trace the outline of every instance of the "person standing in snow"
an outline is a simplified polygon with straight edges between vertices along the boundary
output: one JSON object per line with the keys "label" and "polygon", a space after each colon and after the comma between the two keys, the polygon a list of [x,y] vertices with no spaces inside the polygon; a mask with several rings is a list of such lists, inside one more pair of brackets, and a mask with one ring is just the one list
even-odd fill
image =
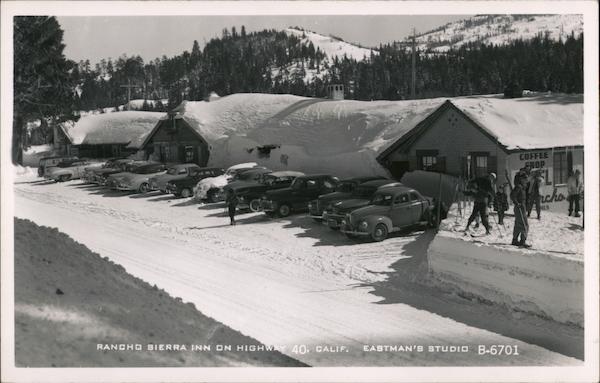
{"label": "person standing in snow", "polygon": [[486,235],[490,233],[490,228],[488,220],[488,205],[491,205],[494,197],[494,186],[496,178],[495,173],[491,173],[487,176],[477,178],[473,181],[477,188],[474,194],[474,204],[472,213],[468,220],[465,230],[467,232],[471,224],[476,219],[477,215],[481,217],[481,222],[484,226],[486,230]]}
{"label": "person standing in snow", "polygon": [[540,169],[532,174],[532,178],[529,184],[528,191],[527,211],[527,215],[529,218],[534,205],[536,206],[537,219],[540,220],[541,206],[541,199],[540,188],[543,184],[544,179],[541,174]]}
{"label": "person standing in snow", "polygon": [[569,217],[575,211],[574,217],[580,217],[579,210],[580,212],[580,198],[583,191],[583,185],[580,178],[580,172],[578,169],[574,171],[576,172],[570,174],[567,180],[567,184],[569,207]]}
{"label": "person standing in snow", "polygon": [[531,247],[526,242],[529,228],[528,224],[527,215],[525,214],[527,190],[527,177],[519,177],[515,186],[511,193],[511,199],[514,205],[514,212],[515,220],[513,234],[512,245],[522,247]]}
{"label": "person standing in snow", "polygon": [[498,214],[498,225],[504,225],[503,220],[505,213],[508,209],[508,200],[507,196],[505,192],[505,188],[506,184],[502,184],[499,188],[495,196],[493,204],[494,205],[494,209]]}
{"label": "person standing in snow", "polygon": [[229,188],[226,199],[226,204],[228,208],[228,213],[230,220],[230,225],[236,225],[235,219],[235,215],[237,207],[238,203],[239,205],[239,200],[234,190]]}

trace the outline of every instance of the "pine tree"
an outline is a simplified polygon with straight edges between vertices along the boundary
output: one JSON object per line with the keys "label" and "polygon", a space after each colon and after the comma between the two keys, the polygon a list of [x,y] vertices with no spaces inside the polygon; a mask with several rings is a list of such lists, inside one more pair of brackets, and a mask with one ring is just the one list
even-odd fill
{"label": "pine tree", "polygon": [[49,119],[59,120],[72,115],[72,109],[74,102],[74,85],[69,73],[76,64],[63,57],[63,32],[55,17],[37,16],[15,16],[14,21],[14,111],[13,128],[12,159],[14,163],[22,164],[22,150],[26,145],[26,123],[36,120]]}

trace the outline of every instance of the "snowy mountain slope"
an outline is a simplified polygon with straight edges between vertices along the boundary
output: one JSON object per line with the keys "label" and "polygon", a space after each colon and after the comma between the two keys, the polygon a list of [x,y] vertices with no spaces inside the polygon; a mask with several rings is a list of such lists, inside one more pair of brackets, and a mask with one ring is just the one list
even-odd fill
{"label": "snowy mountain slope", "polygon": [[[487,44],[504,45],[516,39],[530,39],[540,34],[548,34],[549,38],[553,40],[566,39],[572,32],[576,36],[583,33],[583,15],[575,15],[562,14],[558,15],[481,15],[447,24],[435,30],[416,36],[418,50],[432,50],[436,52],[444,52],[452,48],[457,48],[467,43],[474,42],[479,42]],[[407,37],[406,41],[411,40]]]}
{"label": "snowy mountain slope", "polygon": [[[341,59],[344,55],[355,60],[360,61],[366,57],[370,57],[372,50],[364,48],[345,42],[334,37],[324,36],[314,32],[292,28],[288,28],[284,30],[287,34],[295,36],[301,39],[304,44],[309,44],[311,41],[315,48],[318,48],[327,55],[328,58],[332,61],[335,56]],[[374,55],[378,53],[373,50]]]}

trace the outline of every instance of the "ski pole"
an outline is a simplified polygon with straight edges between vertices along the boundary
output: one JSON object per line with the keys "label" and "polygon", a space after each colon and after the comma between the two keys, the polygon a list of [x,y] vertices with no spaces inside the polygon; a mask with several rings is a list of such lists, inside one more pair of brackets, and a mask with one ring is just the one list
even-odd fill
{"label": "ski pole", "polygon": [[519,210],[522,223],[524,227],[526,237],[529,238],[529,229],[528,224],[526,224],[523,216],[523,212],[521,208],[521,206],[517,206]]}

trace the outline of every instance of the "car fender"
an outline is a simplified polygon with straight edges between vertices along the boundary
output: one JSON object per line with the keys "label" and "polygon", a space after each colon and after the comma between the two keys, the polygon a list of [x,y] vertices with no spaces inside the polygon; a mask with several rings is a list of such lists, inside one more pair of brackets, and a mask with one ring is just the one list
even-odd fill
{"label": "car fender", "polygon": [[368,223],[369,227],[369,231],[373,231],[372,230],[376,225],[380,223],[384,223],[386,226],[388,230],[388,232],[391,232],[393,227],[392,221],[389,217],[382,215],[370,215],[357,219],[360,221],[365,221]]}

